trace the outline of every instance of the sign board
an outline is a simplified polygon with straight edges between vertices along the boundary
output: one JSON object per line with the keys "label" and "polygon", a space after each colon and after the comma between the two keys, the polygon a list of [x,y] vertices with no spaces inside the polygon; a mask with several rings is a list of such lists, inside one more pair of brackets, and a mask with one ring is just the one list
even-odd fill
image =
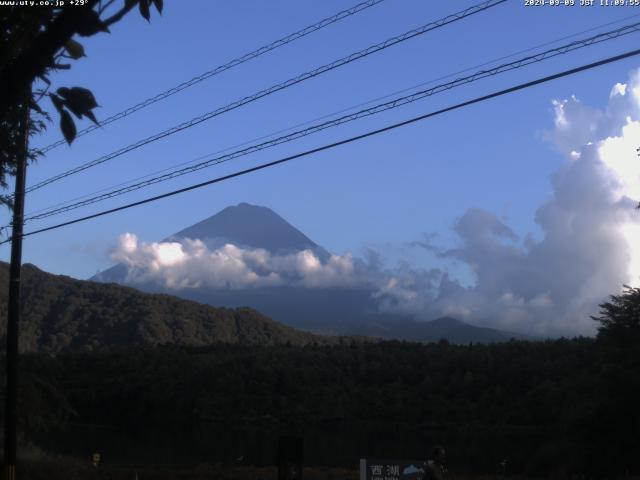
{"label": "sign board", "polygon": [[425,470],[424,468],[425,460],[399,460],[377,459],[360,459],[360,480],[421,480]]}
{"label": "sign board", "polygon": [[97,467],[101,459],[101,455],[98,453],[94,453],[92,456],[92,462],[95,468],[96,467]]}

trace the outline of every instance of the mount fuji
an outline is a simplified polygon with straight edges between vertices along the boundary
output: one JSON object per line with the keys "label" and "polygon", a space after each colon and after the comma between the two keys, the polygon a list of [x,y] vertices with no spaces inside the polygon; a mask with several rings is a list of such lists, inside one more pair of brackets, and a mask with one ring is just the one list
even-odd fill
{"label": "mount fuji", "polygon": [[[290,281],[275,281],[270,284],[263,284],[275,274],[268,271],[269,266],[279,265],[278,280],[292,274],[289,270],[299,268],[301,263],[308,264],[316,270],[323,265],[329,265],[336,257],[301,232],[272,210],[266,207],[240,203],[171,235],[157,244],[176,246],[179,259],[186,244],[206,252],[210,257],[231,248],[233,252],[242,252],[252,262],[252,271],[243,273],[245,278],[259,278],[264,282],[235,288],[228,283],[214,286],[203,283],[177,283],[170,286],[152,273],[158,267],[158,261],[149,261],[141,266],[130,260],[121,262],[91,278],[93,281],[123,284],[149,293],[166,293],[207,304],[232,308],[251,307],[286,325],[319,333],[346,335],[366,335],[391,339],[422,341],[436,341],[444,339],[457,343],[506,341],[515,335],[492,329],[476,327],[451,318],[443,318],[428,322],[419,322],[405,316],[380,313],[373,294],[375,290],[371,284],[356,282],[339,285],[321,282],[311,285]],[[222,267],[229,268],[229,264],[247,261],[242,257],[225,258]],[[165,265],[163,272],[171,272],[173,267]],[[220,275],[218,269],[213,268],[210,275]],[[199,268],[201,262],[196,262],[194,268]]]}

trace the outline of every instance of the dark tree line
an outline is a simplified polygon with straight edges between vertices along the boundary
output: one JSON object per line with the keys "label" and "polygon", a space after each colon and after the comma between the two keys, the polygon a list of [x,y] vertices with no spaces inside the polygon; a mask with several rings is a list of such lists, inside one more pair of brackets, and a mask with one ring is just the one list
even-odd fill
{"label": "dark tree line", "polygon": [[[306,347],[219,345],[203,348],[167,347],[55,356],[31,355],[22,362],[31,374],[23,389],[23,421],[30,439],[60,453],[79,454],[92,443],[108,457],[130,462],[156,462],[168,456],[176,463],[230,462],[242,455],[252,464],[272,464],[277,436],[283,433],[301,435],[307,439],[306,457],[309,464],[351,466],[362,456],[423,458],[429,445],[446,442],[453,465],[460,471],[493,474],[499,461],[507,457],[512,473],[542,474],[576,472],[594,477],[612,472],[638,472],[638,400],[636,360],[617,351],[614,362],[609,348],[589,338],[531,343],[518,342],[490,345],[455,346],[444,343],[425,345],[400,342]],[[125,450],[117,446],[127,438]]]}

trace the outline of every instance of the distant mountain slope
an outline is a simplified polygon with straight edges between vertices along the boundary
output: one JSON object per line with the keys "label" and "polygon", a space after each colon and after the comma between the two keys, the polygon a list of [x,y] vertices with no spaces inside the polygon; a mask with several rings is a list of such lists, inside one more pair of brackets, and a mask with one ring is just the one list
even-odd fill
{"label": "distant mountain slope", "polygon": [[[94,350],[102,347],[170,344],[198,346],[220,342],[250,344],[282,344],[303,345],[311,343],[338,343],[339,339],[319,336],[296,330],[278,323],[250,308],[228,309],[209,306],[167,295],[142,293],[132,288],[116,285],[77,280],[44,272],[27,263],[23,268],[22,294],[23,312],[20,333],[20,347],[23,352],[54,352],[81,350]],[[7,311],[8,265],[0,261],[0,317],[5,319]],[[0,342],[4,345],[6,322],[0,323]]]}
{"label": "distant mountain slope", "polygon": [[508,341],[512,338],[525,339],[522,335],[515,334],[491,328],[474,326],[450,317],[442,317],[431,321],[421,322],[399,317],[386,319],[378,322],[353,326],[346,330],[339,332],[343,334],[362,335],[386,339],[399,339],[420,342],[437,342],[443,339],[455,344],[482,343],[491,343]]}

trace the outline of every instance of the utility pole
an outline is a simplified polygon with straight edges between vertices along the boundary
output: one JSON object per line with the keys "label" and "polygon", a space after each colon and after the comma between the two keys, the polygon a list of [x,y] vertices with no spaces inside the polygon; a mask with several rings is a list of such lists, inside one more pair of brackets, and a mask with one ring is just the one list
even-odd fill
{"label": "utility pole", "polygon": [[18,142],[20,149],[17,153],[16,164],[15,187],[12,229],[8,308],[7,330],[6,335],[7,342],[6,355],[6,386],[5,409],[4,442],[5,480],[15,480],[16,476],[17,450],[17,401],[18,379],[18,339],[20,319],[20,299],[22,244],[25,188],[30,114],[31,86],[30,85],[24,97],[20,119]]}

